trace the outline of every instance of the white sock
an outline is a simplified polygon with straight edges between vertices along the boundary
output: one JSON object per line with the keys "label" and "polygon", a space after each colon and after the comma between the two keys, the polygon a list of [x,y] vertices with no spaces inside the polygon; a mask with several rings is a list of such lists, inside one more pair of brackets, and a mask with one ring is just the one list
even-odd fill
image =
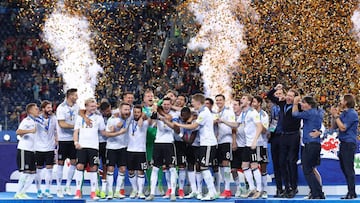
{"label": "white sock", "polygon": [[217,192],[214,185],[214,180],[209,169],[205,170],[203,170],[202,173],[204,180],[207,185],[209,193],[212,196],[214,196]]}
{"label": "white sock", "polygon": [[144,186],[145,182],[145,176],[144,174],[142,175],[138,175],[137,178],[138,191],[139,193],[143,193]]}
{"label": "white sock", "polygon": [[220,191],[220,181],[219,172],[214,172],[214,176],[213,179],[214,177],[214,182],[217,193],[221,192]]}
{"label": "white sock", "polygon": [[91,187],[91,192],[95,192],[98,187],[98,176],[97,172],[89,172],[90,181]]}
{"label": "white sock", "polygon": [[196,177],[197,191],[198,194],[202,194],[202,189],[203,177],[201,172],[196,172],[195,177]]}
{"label": "white sock", "polygon": [[24,186],[21,191],[21,193],[25,193],[32,184],[35,178],[35,174],[29,174],[26,179]]}
{"label": "white sock", "polygon": [[150,194],[155,195],[155,191],[158,177],[158,174],[159,168],[158,168],[154,166],[153,165],[150,181],[150,187],[151,185],[150,189],[150,191],[151,189]]}
{"label": "white sock", "polygon": [[76,170],[74,176],[76,183],[76,190],[81,190],[81,188],[83,180],[84,175],[84,171]]}
{"label": "white sock", "polygon": [[233,178],[236,186],[236,190],[237,192],[240,188],[240,183],[239,176],[237,176]]}
{"label": "white sock", "polygon": [[22,190],[26,182],[27,178],[30,174],[22,172],[20,172],[20,176],[18,182],[18,186],[17,193],[21,193]]}
{"label": "white sock", "polygon": [[76,167],[74,165],[70,165],[68,172],[68,174],[66,182],[66,187],[70,187],[70,185],[74,175]]}
{"label": "white sock", "polygon": [[45,169],[45,174],[46,172],[45,177],[45,191],[48,192],[50,191],[50,186],[52,182],[52,177],[53,169],[51,168],[47,168],[49,169]]}
{"label": "white sock", "polygon": [[171,190],[171,194],[174,195],[175,195],[177,183],[177,172],[176,168],[172,167],[171,167],[169,171],[170,172],[170,176]]}
{"label": "white sock", "polygon": [[224,187],[225,190],[230,190],[231,174],[231,168],[229,167],[223,167],[223,171],[224,171],[223,175],[225,186],[224,185],[225,189]]}
{"label": "white sock", "polygon": [[255,179],[256,185],[257,192],[258,191],[262,191],[262,183],[261,181],[262,179],[260,171],[257,167],[256,169],[254,169],[252,170],[254,179]]}
{"label": "white sock", "polygon": [[106,179],[102,179],[101,191],[104,192],[106,192],[107,183]]}
{"label": "white sock", "polygon": [[171,189],[171,182],[170,171],[168,170],[163,170],[163,172],[164,172],[167,185],[167,189]]}
{"label": "white sock", "polygon": [[[188,178],[191,188],[191,189],[193,193],[197,192],[196,182],[195,171],[188,171]],[[179,178],[180,180],[180,176],[179,174]]]}
{"label": "white sock", "polygon": [[253,176],[252,172],[250,168],[246,168],[248,169],[243,169],[245,177],[249,185],[249,190],[254,190],[255,188],[253,177]]}
{"label": "white sock", "polygon": [[180,168],[179,171],[179,179],[178,177],[179,181],[178,179],[179,185],[179,189],[183,190],[184,188],[184,186],[186,178],[186,170],[182,168]]}
{"label": "white sock", "polygon": [[61,187],[63,175],[63,170],[64,166],[62,165],[57,165],[57,172],[56,170],[57,174],[57,180],[56,178],[57,185],[57,189],[60,190],[61,190]]}
{"label": "white sock", "polygon": [[107,172],[107,177],[106,177],[107,179],[108,193],[112,193],[113,191],[113,187],[114,177],[113,172]]}
{"label": "white sock", "polygon": [[133,192],[134,191],[138,191],[137,182],[136,174],[135,173],[130,175],[129,173],[129,180],[131,184]]}
{"label": "white sock", "polygon": [[261,179],[262,187],[262,191],[267,191],[267,173],[263,173],[265,174],[262,174]]}
{"label": "white sock", "polygon": [[122,189],[124,186],[125,174],[120,172],[119,170],[117,178],[116,188],[115,192],[119,192],[121,188]]}
{"label": "white sock", "polygon": [[36,169],[35,180],[36,188],[38,192],[41,192],[41,187],[40,189],[41,181],[41,176],[43,169]]}

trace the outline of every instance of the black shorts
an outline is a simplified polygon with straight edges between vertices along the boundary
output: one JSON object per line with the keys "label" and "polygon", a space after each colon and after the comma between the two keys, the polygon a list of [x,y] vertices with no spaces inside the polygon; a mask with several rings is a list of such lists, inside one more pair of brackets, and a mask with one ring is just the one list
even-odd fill
{"label": "black shorts", "polygon": [[186,149],[186,155],[187,163],[192,165],[196,165],[195,164],[199,158],[199,147],[195,146],[188,145]]}
{"label": "black shorts", "polygon": [[178,166],[183,165],[184,167],[187,163],[187,158],[186,154],[187,150],[187,144],[185,142],[179,141],[175,141],[176,155],[177,164]]}
{"label": "black shorts", "polygon": [[262,146],[260,148],[260,159],[261,159],[260,163],[269,163],[268,156],[268,149]]}
{"label": "black shorts", "polygon": [[54,157],[55,159],[54,151],[40,152],[36,151],[35,154],[35,158],[36,166],[40,166],[43,167],[45,163],[45,165],[54,165],[55,163]]}
{"label": "black shorts", "polygon": [[143,171],[147,169],[146,152],[127,152],[128,156],[127,157],[127,169],[130,170],[141,170]]}
{"label": "black shorts", "polygon": [[76,155],[77,153],[75,148],[74,143],[73,141],[59,141],[58,148],[58,160],[64,160],[68,158],[71,159],[76,159]]}
{"label": "black shorts", "polygon": [[[214,167],[218,167],[219,166],[218,155],[219,157],[218,152],[218,145],[216,145],[215,148],[215,155],[211,162],[211,166]],[[201,161],[201,156],[200,159]]]}
{"label": "black shorts", "polygon": [[107,149],[106,152],[106,165],[109,166],[118,166],[116,167],[126,166],[127,162],[127,148],[123,148],[119,149]]}
{"label": "black shorts", "polygon": [[217,159],[219,163],[220,165],[221,163],[221,162],[225,160],[230,161],[233,159],[232,150],[232,144],[230,143],[221,143],[223,144],[218,144],[217,153]]}
{"label": "black shorts", "polygon": [[159,167],[159,168],[164,165],[166,166],[173,165],[177,165],[175,151],[176,153],[175,145],[172,143],[154,143],[153,158],[154,162],[154,166]]}
{"label": "black shorts", "polygon": [[231,168],[237,169],[241,169],[242,167],[242,157],[244,152],[242,151],[244,151],[244,147],[237,147],[236,151],[233,151],[233,158],[231,162]]}
{"label": "black shorts", "polygon": [[99,143],[99,157],[101,160],[101,162],[104,166],[106,163],[106,142],[101,142],[103,143]]}
{"label": "black shorts", "polygon": [[242,158],[244,159],[241,161],[246,162],[251,162],[249,163],[259,162],[261,161],[260,150],[260,146],[257,146],[256,149],[251,149],[251,147],[247,147],[247,146],[244,148],[244,152]]}
{"label": "black shorts", "polygon": [[213,163],[216,156],[216,146],[200,146],[199,152],[200,156],[200,160],[199,158],[200,163],[199,163],[201,167],[205,167],[212,166]]}
{"label": "black shorts", "polygon": [[77,149],[77,164],[82,164],[86,166],[88,163],[90,167],[91,167],[96,165],[97,167],[100,163],[99,160],[99,154],[98,150],[94,149],[87,148]]}
{"label": "black shorts", "polygon": [[17,163],[18,169],[20,172],[25,171],[36,171],[35,162],[35,153],[31,151],[29,151],[18,149],[17,152]]}

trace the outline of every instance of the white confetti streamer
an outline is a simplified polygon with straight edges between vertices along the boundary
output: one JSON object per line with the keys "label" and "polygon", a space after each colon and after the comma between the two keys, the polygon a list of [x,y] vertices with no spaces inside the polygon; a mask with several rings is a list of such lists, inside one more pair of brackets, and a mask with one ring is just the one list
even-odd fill
{"label": "white confetti streamer", "polygon": [[43,31],[44,33],[44,40],[50,44],[53,56],[57,58],[58,61],[57,72],[62,75],[64,82],[64,92],[70,88],[77,88],[79,98],[77,102],[81,108],[84,108],[84,101],[89,98],[94,97],[95,89],[97,82],[97,74],[103,71],[102,67],[96,62],[96,56],[93,52],[90,47],[91,33],[88,21],[85,17],[81,16],[72,15],[67,12],[62,1],[59,1],[54,11],[45,22]]}

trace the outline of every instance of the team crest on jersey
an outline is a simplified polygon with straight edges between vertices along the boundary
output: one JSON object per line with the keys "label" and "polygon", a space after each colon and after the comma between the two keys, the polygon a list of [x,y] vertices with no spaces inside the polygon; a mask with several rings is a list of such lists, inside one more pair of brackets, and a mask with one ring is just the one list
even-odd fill
{"label": "team crest on jersey", "polygon": [[197,121],[198,120],[200,122],[204,121],[203,120],[203,117],[198,117]]}

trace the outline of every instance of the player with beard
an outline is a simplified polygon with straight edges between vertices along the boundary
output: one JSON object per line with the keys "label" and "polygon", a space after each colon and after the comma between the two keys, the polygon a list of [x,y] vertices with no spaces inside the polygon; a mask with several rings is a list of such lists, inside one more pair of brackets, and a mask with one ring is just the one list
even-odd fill
{"label": "player with beard", "polygon": [[[183,199],[185,195],[184,194],[184,188],[186,177],[186,172],[187,154],[187,143],[178,135],[174,136],[175,140],[176,154],[178,173],[179,171],[178,186],[179,184],[178,194],[179,199]],[[186,98],[185,96],[181,95],[179,95],[175,103],[177,108],[181,110],[175,112],[178,114],[175,116],[180,117],[181,111],[185,104]],[[173,105],[172,109],[175,109]],[[191,113],[190,111],[190,115],[191,117]]]}
{"label": "player with beard", "polygon": [[[107,173],[106,158],[106,147],[107,137],[99,133],[99,158],[101,161],[102,167],[101,186],[100,198],[102,198],[102,199],[106,197],[106,187],[107,183],[106,178]],[[106,127],[108,119],[112,116],[111,105],[108,101],[102,101],[99,106],[99,110],[104,120]]]}
{"label": "player with beard", "polygon": [[129,135],[129,140],[127,149],[128,155],[127,162],[127,166],[129,175],[129,179],[132,186],[132,191],[129,198],[133,198],[137,197],[141,199],[145,199],[144,191],[145,177],[144,172],[147,168],[146,153],[146,135],[147,129],[149,125],[149,120],[143,120],[142,115],[142,107],[139,105],[135,105],[133,109],[133,117],[130,122],[128,131]]}
{"label": "player with beard", "polygon": [[66,97],[65,101],[58,106],[56,112],[56,117],[58,121],[57,129],[58,151],[57,179],[57,195],[59,198],[63,198],[63,192],[61,186],[63,174],[64,161],[68,158],[70,159],[70,165],[67,176],[66,182],[65,191],[67,195],[72,195],[70,187],[71,182],[75,171],[76,157],[76,150],[73,143],[73,136],[75,120],[78,115],[79,111],[79,107],[76,103],[78,97],[77,93],[77,89],[69,89],[66,93]]}
{"label": "player with beard", "polygon": [[195,110],[199,111],[198,117],[196,121],[190,124],[185,124],[175,123],[175,125],[185,129],[193,130],[198,128],[199,132],[200,142],[200,151],[199,153],[201,158],[199,159],[200,163],[200,168],[205,182],[208,188],[208,194],[201,200],[214,200],[217,192],[215,188],[213,178],[209,169],[209,167],[216,155],[216,150],[217,140],[214,133],[213,128],[214,130],[214,125],[213,116],[210,111],[205,105],[205,98],[203,94],[196,94],[192,96],[191,103]]}
{"label": "player with beard", "polygon": [[252,106],[260,115],[260,119],[262,126],[261,140],[260,138],[258,141],[258,146],[260,146],[260,154],[261,158],[260,162],[260,166],[262,178],[261,183],[262,185],[261,196],[264,200],[268,198],[267,191],[267,174],[268,154],[267,148],[268,144],[268,139],[269,117],[267,113],[261,107],[263,103],[263,101],[262,97],[258,96],[254,96],[254,98],[252,102]]}
{"label": "player with beard", "polygon": [[[84,176],[84,172],[85,166],[89,165],[90,168],[88,173],[90,177],[91,191],[90,197],[94,200],[98,199],[96,192],[98,180],[97,179],[97,175],[99,163],[99,130],[103,135],[107,135],[105,131],[105,125],[104,120],[102,116],[96,113],[97,109],[97,103],[95,99],[92,98],[85,100],[85,116],[91,120],[91,125],[87,125],[84,118],[79,116],[76,120],[74,130],[74,145],[77,150],[77,162],[75,175],[76,183],[76,188],[75,199],[78,199],[82,197],[81,189]],[[116,135],[116,133],[108,133],[108,135]]]}
{"label": "player with beard", "polygon": [[[180,133],[179,135],[185,144],[184,152],[185,154],[187,166],[189,181],[191,188],[191,193],[184,197],[185,198],[187,199],[192,198],[196,198],[199,193],[199,188],[197,188],[202,186],[202,184],[197,185],[196,181],[196,177],[195,170],[196,168],[196,171],[200,172],[200,168],[196,161],[197,155],[198,154],[199,146],[197,146],[199,140],[194,141],[196,140],[194,139],[198,138],[197,133],[199,133],[195,130],[191,130],[182,128],[180,128]],[[191,124],[195,119],[196,121],[196,116],[192,114],[191,110],[187,107],[183,107],[180,113],[180,122],[184,124]],[[180,179],[179,181],[179,189],[180,187]],[[201,195],[203,193],[201,192],[200,192]]]}
{"label": "player with beard", "polygon": [[35,103],[29,103],[26,107],[26,111],[28,116],[22,120],[17,130],[16,129],[16,134],[20,136],[20,139],[18,143],[17,150],[17,161],[18,169],[20,173],[18,184],[18,189],[14,197],[16,199],[31,199],[26,193],[27,190],[31,185],[34,179],[36,171],[35,162],[34,143],[37,130],[37,125],[38,123],[37,118],[39,115],[39,109]]}
{"label": "player with beard", "polygon": [[[251,108],[251,103],[254,98],[250,95],[244,95],[241,99],[241,104],[242,112],[236,123],[229,122],[225,120],[220,120],[220,122],[223,122],[231,127],[236,128],[244,124],[244,130],[246,138],[246,145],[244,149],[242,167],[244,174],[249,185],[250,191],[246,194],[244,194],[240,197],[248,198],[246,197],[252,196],[253,200],[259,198],[261,194],[261,174],[259,168],[258,169],[260,158],[260,148],[257,144],[262,132],[262,126],[259,113],[254,109]],[[256,183],[256,188],[255,186],[254,179]]]}
{"label": "player with beard", "polygon": [[215,96],[215,101],[218,108],[218,112],[217,112],[215,121],[214,121],[217,126],[215,134],[217,135],[218,145],[217,154],[217,158],[219,162],[221,176],[223,177],[225,184],[223,193],[221,193],[220,198],[230,198],[232,194],[231,195],[230,184],[231,180],[230,173],[231,173],[230,162],[232,159],[232,143],[235,139],[236,133],[233,134],[232,128],[223,123],[220,123],[219,120],[225,120],[229,122],[235,122],[235,116],[234,112],[225,106],[225,96],[221,94]]}
{"label": "player with beard", "polygon": [[[180,130],[175,126],[173,124],[172,120],[166,119],[169,117],[175,118],[175,112],[171,110],[171,101],[168,97],[163,99],[162,107],[163,115],[159,113],[152,116],[152,119],[156,119],[157,131],[155,140],[154,145],[153,160],[154,162],[152,167],[153,173],[152,171],[150,183],[151,185],[151,190],[150,195],[145,199],[151,202],[154,198],[156,184],[158,180],[158,173],[159,169],[163,166],[167,169],[169,169],[170,175],[170,188],[167,189],[171,193],[170,198],[171,202],[176,200],[175,192],[176,190],[177,174],[175,166],[176,164],[175,148],[174,143],[174,134],[178,134]],[[166,195],[164,198],[168,198]]]}
{"label": "player with beard", "polygon": [[[37,197],[40,198],[44,197],[51,198],[53,197],[50,192],[50,187],[52,180],[52,174],[54,163],[54,159],[56,128],[56,123],[57,121],[55,115],[53,115],[53,110],[51,101],[43,100],[40,106],[41,110],[41,115],[37,118],[39,129],[38,127],[35,139],[35,146],[34,144],[35,152],[35,158],[37,170],[36,173],[35,181],[37,189]],[[42,193],[40,186],[42,178],[41,175],[44,169],[45,171],[45,193]],[[43,168],[45,164],[45,169]]]}
{"label": "player with beard", "polygon": [[[243,187],[241,184],[238,173],[238,170],[241,169],[242,161],[244,150],[246,144],[244,128],[244,125],[240,125],[236,130],[236,139],[235,144],[236,144],[235,148],[233,145],[233,159],[231,163],[232,170],[231,170],[235,184],[236,184],[236,190],[235,197],[240,197],[242,194],[247,193],[247,189],[245,185]],[[241,101],[238,99],[234,101],[233,106],[233,108],[235,115],[237,121],[239,119],[242,112],[241,105],[240,106]],[[245,183],[246,179],[244,179]],[[242,169],[241,171],[243,174]]]}
{"label": "player with beard", "polygon": [[[120,112],[119,117],[113,115],[108,121],[106,127],[106,132],[121,132],[123,133],[113,136],[108,136],[106,147],[107,151],[107,158],[106,162],[107,168],[107,176],[108,194],[107,199],[118,198],[125,198],[125,194],[119,190],[124,189],[124,185],[127,160],[126,161],[127,154],[126,150],[128,141],[128,135],[127,130],[129,125],[130,119],[130,104],[122,102],[119,106]],[[114,174],[115,166],[119,167],[118,168],[118,173],[115,192],[114,194],[113,190]]]}

